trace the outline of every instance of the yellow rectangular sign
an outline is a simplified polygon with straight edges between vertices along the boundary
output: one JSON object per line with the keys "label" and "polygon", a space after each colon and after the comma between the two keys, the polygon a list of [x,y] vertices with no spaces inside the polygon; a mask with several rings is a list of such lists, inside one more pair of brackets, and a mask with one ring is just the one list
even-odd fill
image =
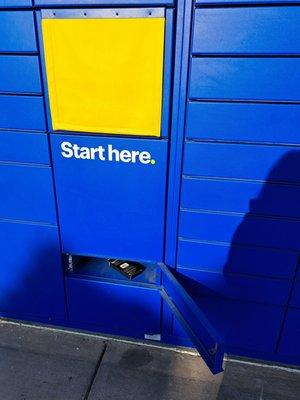
{"label": "yellow rectangular sign", "polygon": [[42,27],[47,79],[50,102],[52,124],[53,130],[62,130],[84,132],[154,136],[160,136],[161,124],[165,18],[115,18],[61,19],[42,19]]}

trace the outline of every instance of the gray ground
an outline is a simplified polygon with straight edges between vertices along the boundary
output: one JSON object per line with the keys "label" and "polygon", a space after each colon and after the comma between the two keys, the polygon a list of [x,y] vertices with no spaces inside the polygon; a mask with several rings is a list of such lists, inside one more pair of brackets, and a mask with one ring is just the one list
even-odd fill
{"label": "gray ground", "polygon": [[100,337],[11,323],[0,321],[0,400],[149,400],[259,400],[281,400],[300,399],[300,372],[278,367],[250,364],[235,360],[227,361],[225,365],[225,373],[212,377],[199,356],[184,354],[172,350],[104,339]]}

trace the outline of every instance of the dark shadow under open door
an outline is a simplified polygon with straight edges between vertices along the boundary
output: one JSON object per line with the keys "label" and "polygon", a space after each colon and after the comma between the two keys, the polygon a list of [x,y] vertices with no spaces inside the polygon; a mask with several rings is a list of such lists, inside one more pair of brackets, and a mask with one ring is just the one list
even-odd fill
{"label": "dark shadow under open door", "polygon": [[224,353],[223,345],[218,335],[204,314],[176,278],[172,272],[173,271],[164,264],[160,263],[159,266],[162,272],[162,285],[160,289],[163,298],[169,306],[174,315],[178,319],[201,356],[213,374],[217,374],[223,370],[222,366]]}

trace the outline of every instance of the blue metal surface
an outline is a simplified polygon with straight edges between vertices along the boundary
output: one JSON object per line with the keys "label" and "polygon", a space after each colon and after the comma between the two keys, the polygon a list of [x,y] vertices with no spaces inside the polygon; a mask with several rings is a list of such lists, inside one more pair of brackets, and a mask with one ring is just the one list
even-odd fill
{"label": "blue metal surface", "polygon": [[300,54],[300,44],[298,38],[300,34],[300,27],[299,23],[300,15],[300,7],[269,7],[258,7],[197,9],[195,13],[193,45],[193,53],[220,54]]}
{"label": "blue metal surface", "polygon": [[178,277],[183,284],[189,289],[190,293],[195,295],[200,294],[204,296],[216,296],[243,301],[249,301],[264,304],[283,306],[287,304],[291,283],[285,279],[271,278],[233,274],[228,264],[222,272],[208,271],[202,271],[194,269],[178,268]]}
{"label": "blue metal surface", "polygon": [[259,215],[300,218],[300,187],[297,185],[283,184],[257,181],[229,180],[213,178],[198,178],[184,177],[182,183],[182,200],[181,204],[183,208],[216,211],[220,211],[244,213],[248,213]]}
{"label": "blue metal surface", "polygon": [[287,358],[291,363],[300,364],[300,345],[299,341],[300,331],[300,309],[290,308],[288,312],[286,321],[282,335],[279,347],[279,354],[287,356]]}
{"label": "blue metal surface", "polygon": [[161,293],[165,301],[171,309],[173,313],[186,331],[191,340],[212,372],[217,373],[222,371],[223,358],[224,354],[223,345],[219,336],[204,314],[201,309],[201,302],[199,308],[197,305],[181,285],[168,267],[163,264],[159,264],[162,272],[162,286]]}
{"label": "blue metal surface", "polygon": [[298,260],[298,256],[296,252],[278,249],[262,248],[247,246],[240,246],[229,243],[197,241],[194,240],[180,239],[178,246],[178,265],[186,268],[219,273],[228,271],[228,273],[248,276],[269,277],[288,279],[295,273]]}
{"label": "blue metal surface", "polygon": [[186,137],[193,139],[211,139],[229,141],[264,142],[276,143],[299,144],[300,140],[299,134],[300,126],[300,108],[298,104],[269,104],[222,102],[189,102],[188,106],[186,128]]}
{"label": "blue metal surface", "polygon": [[195,4],[196,6],[207,5],[223,5],[223,6],[244,4],[247,5],[249,4],[254,5],[259,5],[264,4],[266,3],[271,5],[274,4],[281,4],[285,5],[296,4],[300,4],[300,0],[195,0]]}
{"label": "blue metal surface", "polygon": [[[275,353],[277,340],[279,331],[283,318],[285,308],[271,305],[265,305],[252,302],[228,299],[224,297],[212,296],[203,296],[200,292],[197,296],[193,295],[193,298],[196,303],[201,305],[201,308],[210,322],[221,336],[224,346],[225,352],[232,354],[249,355],[254,351],[262,358],[269,358],[271,353]],[[183,335],[185,334],[178,332],[178,324],[175,322],[174,336]]]}
{"label": "blue metal surface", "polygon": [[205,176],[243,179],[266,180],[270,182],[300,182],[300,169],[298,168],[300,155],[299,149],[295,147],[279,146],[267,146],[243,144],[215,143],[207,143],[187,142],[185,148],[184,174],[195,176]]}
{"label": "blue metal surface", "polygon": [[34,0],[34,4],[37,6],[67,6],[84,5],[88,6],[92,5],[107,6],[120,6],[133,5],[137,6],[158,5],[156,6],[165,5],[173,5],[175,0]]}
{"label": "blue metal surface", "polygon": [[[0,107],[1,111],[0,116],[0,129],[18,130],[41,131],[45,131],[46,129],[45,116],[44,111],[43,98],[36,96],[30,96],[0,95]],[[16,117],[16,111],[18,116]]]}
{"label": "blue metal surface", "polygon": [[32,1],[30,0],[0,0],[0,7],[6,8],[17,7],[31,7],[32,5]]}
{"label": "blue metal surface", "polygon": [[283,101],[300,101],[299,89],[300,75],[300,59],[294,58],[275,59],[270,58],[193,58],[191,68],[190,97],[197,99],[231,99],[246,100]]}
{"label": "blue metal surface", "polygon": [[219,213],[196,212],[185,210],[181,212],[179,236],[186,238],[200,240],[228,242],[228,243],[235,244],[268,247],[281,249],[296,250],[300,250],[300,221],[296,220],[276,219],[245,214],[229,214],[218,212]]}
{"label": "blue metal surface", "polygon": [[46,317],[50,320],[54,318],[66,318],[65,309],[64,292],[60,256],[60,252],[57,228],[55,227],[44,225],[0,221],[0,258],[1,262],[0,281],[0,312],[10,312],[12,316],[15,315],[24,319],[29,318]]}
{"label": "blue metal surface", "polygon": [[300,281],[297,281],[294,286],[293,289],[292,296],[290,304],[291,307],[296,307],[300,309]]}
{"label": "blue metal surface", "polygon": [[54,201],[54,197],[51,171],[49,167],[41,166],[36,166],[0,163],[0,191],[1,195],[0,210],[0,219],[9,219],[47,223],[56,225],[56,213]]}
{"label": "blue metal surface", "polygon": [[81,279],[68,277],[66,280],[66,286],[68,299],[70,320],[73,321],[82,322],[100,327],[102,331],[113,333],[111,332],[144,338],[144,334],[160,334],[160,309],[161,299],[159,291],[154,287],[134,287],[127,284],[118,284],[110,282],[104,282],[86,279]]}
{"label": "blue metal surface", "polygon": [[[0,93],[6,93],[4,92],[15,93],[35,93],[39,94],[42,90],[41,87],[39,67],[39,61],[37,56],[19,56],[12,55],[6,56],[2,55],[0,58]],[[9,71],[9,74],[6,72]]]}
{"label": "blue metal surface", "polygon": [[1,11],[0,16],[0,52],[37,52],[36,42],[34,20],[33,12],[29,11]]}
{"label": "blue metal surface", "polygon": [[25,163],[46,164],[50,164],[47,134],[43,133],[34,133],[19,131],[0,131],[0,160],[5,161]]}
{"label": "blue metal surface", "polygon": [[[98,136],[64,135],[54,134],[51,139],[60,219],[60,226],[62,237],[62,245],[65,252],[102,257],[116,257],[148,261],[162,261],[163,257],[166,180],[167,156],[167,141],[163,140],[131,139],[112,138]],[[94,147],[103,146],[105,150],[105,161],[98,159],[93,160],[70,158],[63,157],[61,147],[62,142],[74,143],[81,147]],[[113,155],[113,161],[109,161],[108,145],[118,150],[145,151],[149,152],[156,164],[143,164],[139,162],[117,162]]]}

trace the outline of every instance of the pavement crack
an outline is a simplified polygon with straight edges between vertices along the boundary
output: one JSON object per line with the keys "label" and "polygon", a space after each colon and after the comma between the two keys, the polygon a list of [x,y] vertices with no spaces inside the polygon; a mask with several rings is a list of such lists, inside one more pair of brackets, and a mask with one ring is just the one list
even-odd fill
{"label": "pavement crack", "polygon": [[95,381],[96,377],[105,353],[107,348],[107,343],[104,343],[103,349],[102,350],[96,363],[95,368],[93,373],[85,395],[83,399],[84,400],[88,400],[89,396],[90,396],[91,390]]}

